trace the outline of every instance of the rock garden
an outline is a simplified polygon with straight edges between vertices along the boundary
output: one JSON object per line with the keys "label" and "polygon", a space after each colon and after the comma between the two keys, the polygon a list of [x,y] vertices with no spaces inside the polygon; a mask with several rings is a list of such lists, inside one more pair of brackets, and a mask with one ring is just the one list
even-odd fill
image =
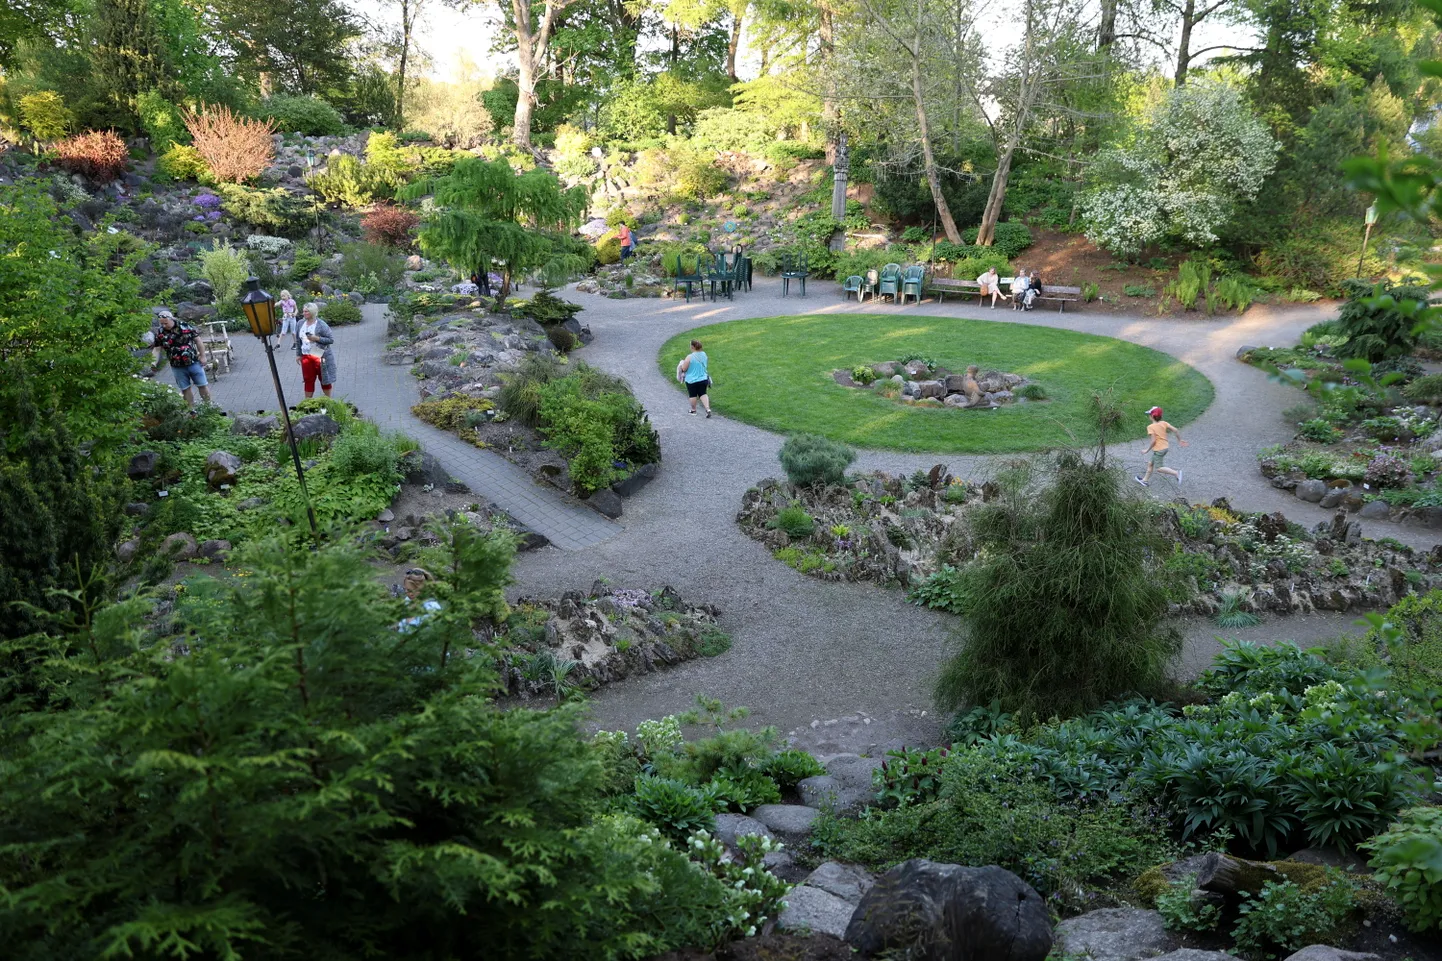
{"label": "rock garden", "polygon": [[[1439,454],[1442,449],[1442,375],[1428,372],[1437,348],[1430,339],[1415,340],[1397,308],[1372,305],[1372,287],[1354,287],[1339,319],[1309,328],[1297,345],[1283,348],[1245,347],[1237,354],[1244,361],[1276,372],[1307,392],[1285,415],[1297,426],[1294,441],[1259,452],[1259,470],[1277,488],[1293,492],[1299,499],[1375,521],[1395,521],[1442,530],[1442,491],[1438,490]],[[1425,288],[1401,285],[1388,291],[1396,304],[1426,297]]]}
{"label": "rock garden", "polygon": [[884,396],[894,397],[903,403],[958,408],[996,408],[1004,404],[1046,400],[1045,388],[1020,375],[992,370],[981,371],[976,365],[968,365],[962,373],[954,373],[939,365],[933,366],[922,358],[860,365],[833,371],[832,377],[840,386],[874,390]]}
{"label": "rock garden", "polygon": [[570,591],[558,598],[541,599],[522,596],[515,601],[505,622],[497,626],[492,640],[499,652],[501,681],[507,695],[524,699],[540,697],[566,701],[606,684],[673,666],[696,657],[713,657],[728,651],[731,637],[718,626],[719,611],[712,605],[687,605],[670,586],[654,591],[618,588],[598,583],[588,592]]}
{"label": "rock garden", "polygon": [[476,447],[496,452],[527,470],[538,480],[582,498],[592,508],[610,517],[621,516],[624,498],[632,495],[656,476],[660,460],[659,439],[625,382],[595,370],[569,353],[591,341],[591,332],[574,317],[579,308],[544,291],[504,312],[487,311],[475,303],[425,295],[401,298],[392,304],[389,331],[395,336],[385,357],[389,363],[408,365],[420,381],[422,400],[411,410],[424,421],[453,432]]}

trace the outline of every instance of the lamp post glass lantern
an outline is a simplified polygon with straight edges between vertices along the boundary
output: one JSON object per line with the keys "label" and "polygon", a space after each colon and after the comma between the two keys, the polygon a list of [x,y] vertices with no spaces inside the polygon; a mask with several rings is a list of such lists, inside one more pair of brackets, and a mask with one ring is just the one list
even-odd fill
{"label": "lamp post glass lantern", "polygon": [[267,356],[280,409],[285,425],[286,438],[291,451],[295,470],[306,504],[308,517],[313,537],[318,537],[318,527],[305,480],[304,472],[276,365],[270,337],[276,333],[274,299],[270,294],[260,288],[258,277],[249,277],[246,283],[246,292],[241,301],[242,309],[253,334],[261,339]]}

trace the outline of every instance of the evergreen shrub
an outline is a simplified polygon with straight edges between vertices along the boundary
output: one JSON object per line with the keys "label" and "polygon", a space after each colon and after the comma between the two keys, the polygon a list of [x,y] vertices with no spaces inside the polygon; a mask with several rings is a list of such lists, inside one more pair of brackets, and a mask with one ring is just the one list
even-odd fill
{"label": "evergreen shrub", "polygon": [[856,452],[848,446],[815,434],[796,434],[788,437],[777,455],[791,483],[801,487],[823,486],[843,483],[846,468],[855,460]]}

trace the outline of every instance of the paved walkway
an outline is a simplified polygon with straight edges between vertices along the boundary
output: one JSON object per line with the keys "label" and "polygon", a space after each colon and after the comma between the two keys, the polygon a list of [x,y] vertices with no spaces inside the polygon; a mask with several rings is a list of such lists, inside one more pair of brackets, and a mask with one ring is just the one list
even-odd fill
{"label": "paved walkway", "polygon": [[[814,283],[809,298],[780,298],[778,282],[762,280],[753,291],[721,304],[640,299],[618,301],[572,292],[597,340],[576,356],[629,381],[662,437],[663,463],[660,477],[628,502],[621,524],[612,523],[550,489],[536,485],[512,464],[417,421],[408,411],[418,394],[408,369],[380,364],[386,340],[383,307],[367,306],[361,327],[337,329],[338,393],[378,422],[411,433],[473,489],[567,549],[529,552],[516,561],[517,591],[540,595],[587,588],[599,577],[618,587],[675,586],[688,600],[717,604],[734,642],[730,653],[607,687],[590,702],[594,721],[616,728],[688,708],[698,693],[753,708],[753,722],[806,730],[811,722],[861,713],[880,719],[929,711],[932,676],[951,643],[957,619],[908,604],[901,592],[864,584],[829,583],[800,575],[742,533],[733,520],[745,489],[779,472],[779,436],[726,418],[725,384],[713,397],[717,418],[689,417],[684,395],[656,366],[657,351],[668,337],[705,323],[797,313],[913,313],[1037,324],[1117,337],[1171,353],[1208,375],[1217,389],[1214,405],[1183,431],[1192,445],[1183,452],[1187,499],[1204,502],[1223,495],[1245,511],[1281,511],[1309,526],[1331,515],[1272,487],[1256,470],[1255,451],[1293,436],[1280,412],[1299,402],[1300,393],[1233,359],[1238,345],[1290,345],[1306,327],[1328,316],[1324,308],[1254,308],[1242,316],[1184,319],[1104,315],[1094,311],[1017,313],[956,304],[898,307],[840,302],[833,284]],[[216,383],[216,400],[233,412],[276,407],[260,345],[238,335],[236,366]],[[909,473],[942,460],[959,476],[985,477],[996,459],[865,451],[855,467]],[[1311,641],[1338,635],[1353,623],[1351,616],[1274,618],[1246,632],[1250,639]],[[1177,670],[1192,675],[1219,649],[1212,623],[1200,619],[1183,625],[1188,641]],[[1429,548],[1437,539],[1427,531],[1376,523],[1366,533]],[[290,354],[277,356],[290,403],[300,398],[300,375]],[[1163,480],[1148,495],[1170,500],[1179,490]],[[1139,461],[1140,442],[1129,442],[1121,453]]]}
{"label": "paved walkway", "polygon": [[[403,431],[421,442],[425,449],[439,458],[449,472],[479,496],[494,503],[565,551],[595,546],[621,532],[621,527],[552,488],[539,486],[527,473],[495,453],[475,448],[451,434],[424,423],[409,412],[419,398],[417,383],[407,367],[381,363],[387,341],[384,305],[364,305],[361,325],[334,329],[338,373],[334,395],[353,402],[366,416],[385,428]],[[264,350],[253,336],[233,333],[234,359],[230,371],[214,381],[215,402],[233,413],[276,410],[277,401]],[[287,404],[294,405],[305,397],[299,368],[291,351],[276,351],[276,362]]]}
{"label": "paved walkway", "polygon": [[[1112,336],[1167,351],[1204,372],[1216,387],[1215,403],[1184,431],[1185,497],[1196,502],[1226,496],[1238,509],[1276,511],[1309,526],[1331,515],[1272,487],[1257,471],[1255,451],[1293,436],[1280,412],[1300,402],[1300,392],[1233,358],[1241,344],[1291,345],[1305,328],[1329,315],[1318,307],[1254,308],[1242,316],[1177,319],[1106,315],[1094,311],[1017,313],[959,304],[906,306],[843,304],[834,284],[814,283],[806,299],[779,297],[779,281],[760,280],[753,291],[719,303],[640,299],[616,300],[572,292],[597,340],[576,356],[629,381],[662,437],[663,463],[659,478],[627,503],[623,533],[589,551],[564,555],[546,550],[525,555],[517,563],[518,588],[534,595],[583,588],[600,576],[621,587],[675,586],[687,599],[718,604],[735,642],[730,653],[608,687],[592,697],[592,716],[603,726],[623,726],[685,709],[699,693],[753,708],[753,721],[792,729],[862,711],[873,717],[930,709],[931,680],[958,623],[956,619],[908,604],[900,591],[863,584],[837,584],[799,575],[741,532],[733,520],[746,488],[781,472],[776,457],[782,437],[726,418],[725,384],[713,396],[716,418],[689,417],[684,394],[656,365],[658,348],[673,335],[702,324],[795,313],[914,313],[1038,324]],[[996,459],[864,451],[854,467],[909,473],[942,460],[961,476],[985,477]],[[1247,633],[1250,639],[1312,641],[1339,635],[1355,622],[1352,616],[1273,618]],[[1184,623],[1187,642],[1178,673],[1195,674],[1219,648],[1210,620]],[[1433,544],[1430,532],[1387,524],[1366,524],[1368,537],[1391,536],[1419,547]],[[1148,495],[1169,501],[1179,490],[1168,481],[1153,485]],[[1139,462],[1141,441],[1129,442],[1122,453]]]}

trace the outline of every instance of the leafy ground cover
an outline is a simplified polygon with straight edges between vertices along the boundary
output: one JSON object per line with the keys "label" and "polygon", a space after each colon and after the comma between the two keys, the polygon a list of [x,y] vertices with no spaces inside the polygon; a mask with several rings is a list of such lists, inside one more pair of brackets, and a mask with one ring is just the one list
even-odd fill
{"label": "leafy ground cover", "polygon": [[[1184,425],[1203,413],[1213,398],[1213,387],[1201,373],[1164,353],[1105,337],[998,322],[954,318],[811,315],[757,319],[706,326],[677,335],[662,347],[658,363],[669,378],[694,337],[705,344],[717,385],[715,401],[727,415],[771,430],[810,432],[865,447],[946,453],[1018,452],[1071,443],[1090,434],[1088,404],[1094,391],[1111,388],[1125,409],[1162,405],[1172,423]],[[900,406],[885,397],[841,387],[832,380],[832,370],[898,357],[921,358],[960,371],[970,364],[1014,372],[1045,383],[1050,400],[1044,405],[1017,404],[996,411],[968,411]]]}

